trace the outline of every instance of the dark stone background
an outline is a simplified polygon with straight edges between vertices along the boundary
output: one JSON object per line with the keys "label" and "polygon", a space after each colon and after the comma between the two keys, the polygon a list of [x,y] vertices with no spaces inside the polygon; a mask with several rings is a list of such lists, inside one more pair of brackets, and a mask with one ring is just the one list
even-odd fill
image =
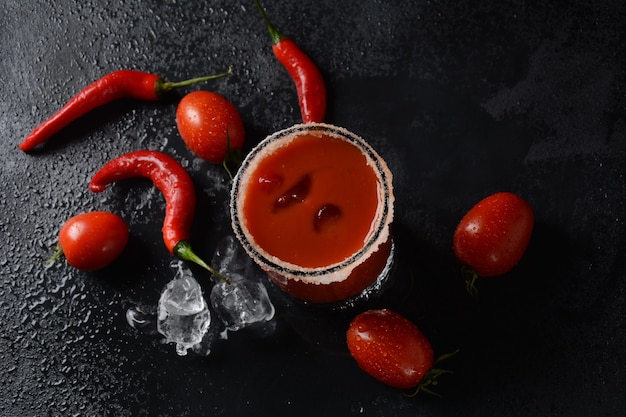
{"label": "dark stone background", "polygon": [[[0,230],[4,236],[0,258],[0,415],[5,416],[417,416],[616,416],[626,410],[626,227],[625,187],[626,133],[626,52],[623,44],[626,9],[622,2],[456,1],[266,1],[271,20],[315,59],[326,79],[329,93],[328,122],[341,125],[366,138],[386,159],[395,175],[397,264],[390,289],[368,307],[390,307],[407,315],[427,334],[438,354],[462,349],[444,365],[455,373],[443,376],[436,389],[443,398],[425,395],[409,398],[361,373],[347,353],[343,340],[346,323],[355,312],[335,313],[297,306],[270,287],[278,311],[272,332],[244,331],[214,343],[212,355],[177,357],[172,346],[128,326],[124,314],[130,306],[156,304],[161,289],[173,276],[160,232],[165,201],[145,180],[126,181],[96,196],[86,188],[92,173],[114,156],[143,147],[167,152],[186,165],[197,186],[199,201],[192,243],[203,257],[210,257],[217,242],[230,231],[226,208],[229,182],[221,168],[198,160],[184,147],[175,127],[176,102],[187,91],[202,88],[222,93],[239,108],[247,129],[247,149],[269,133],[300,121],[293,84],[271,53],[269,36],[252,1],[84,1],[26,2],[9,0],[0,5]],[[532,203],[536,217],[535,232],[524,260],[507,276],[481,281],[479,297],[468,297],[451,249],[452,232],[463,214],[482,197],[502,189],[518,193]],[[157,104],[126,100],[98,109],[64,130],[35,153],[23,154],[16,145],[36,126],[88,83],[111,71],[126,68],[150,71],[172,81],[223,71],[232,64],[234,75],[184,90]],[[119,213],[131,226],[131,241],[122,258],[106,269],[96,273],[77,272],[62,262],[48,269],[43,266],[61,224],[72,215],[97,208]],[[194,271],[208,292],[212,280],[201,271]]]}

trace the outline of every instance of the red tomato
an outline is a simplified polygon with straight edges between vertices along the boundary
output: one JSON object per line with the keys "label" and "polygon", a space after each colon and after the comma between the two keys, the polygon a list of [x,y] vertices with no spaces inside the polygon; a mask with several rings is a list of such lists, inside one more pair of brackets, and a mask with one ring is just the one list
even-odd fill
{"label": "red tomato", "polygon": [[118,257],[124,249],[128,240],[128,225],[118,216],[110,212],[97,211],[79,214],[69,219],[61,228],[59,234],[59,244],[68,263],[75,268],[83,270],[96,270],[105,267]]}
{"label": "red tomato", "polygon": [[484,277],[497,276],[507,272],[517,265],[524,253],[530,240],[534,224],[534,215],[531,207],[523,198],[508,192],[500,192],[487,197],[474,206],[461,220],[455,231],[453,239],[453,249],[456,256],[460,261],[473,269],[476,274]]}
{"label": "red tomato", "polygon": [[239,113],[235,106],[222,96],[216,93],[200,90],[188,94],[182,98],[178,105],[176,115],[177,127],[182,138],[188,148],[199,157],[212,163],[223,163],[228,157],[230,152],[240,150],[244,144],[245,134],[243,122]]}
{"label": "red tomato", "polygon": [[347,332],[347,344],[350,352],[361,369],[378,380],[393,387],[404,389],[416,387],[431,369],[433,365],[434,357],[433,350],[428,340],[415,325],[403,316],[389,310],[370,310],[360,314],[353,319]]}

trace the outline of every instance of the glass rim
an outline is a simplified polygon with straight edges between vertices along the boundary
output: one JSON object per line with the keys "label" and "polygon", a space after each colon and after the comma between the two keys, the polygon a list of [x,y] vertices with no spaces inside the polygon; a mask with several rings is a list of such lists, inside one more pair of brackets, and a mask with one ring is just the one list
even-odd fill
{"label": "glass rim", "polygon": [[[385,161],[364,139],[344,128],[324,123],[297,124],[271,134],[258,143],[246,156],[233,180],[230,198],[230,212],[233,231],[248,254],[259,263],[281,275],[289,275],[303,278],[330,275],[349,267],[359,265],[361,260],[375,245],[379,246],[388,240],[380,241],[381,236],[390,225],[393,218],[393,208],[392,175]],[[300,133],[310,133],[317,132],[326,133],[333,137],[338,137],[351,143],[361,150],[366,158],[368,165],[372,166],[383,190],[378,192],[382,197],[382,210],[378,208],[376,212],[377,222],[372,233],[367,239],[363,247],[342,261],[320,267],[306,267],[288,262],[266,252],[269,257],[257,250],[256,245],[260,248],[249,231],[244,227],[239,216],[239,199],[237,198],[243,179],[249,167],[263,150],[276,142],[289,137],[294,140]],[[388,239],[392,238],[388,232]]]}

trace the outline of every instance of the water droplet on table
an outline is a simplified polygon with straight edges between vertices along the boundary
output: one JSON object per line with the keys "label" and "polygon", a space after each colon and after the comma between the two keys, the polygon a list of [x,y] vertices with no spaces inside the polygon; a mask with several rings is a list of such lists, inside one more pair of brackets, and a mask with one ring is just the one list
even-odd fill
{"label": "water droplet on table", "polygon": [[228,272],[234,273],[238,273],[247,277],[247,272],[252,265],[252,261],[236,238],[232,235],[227,235],[217,244],[211,263],[212,266],[219,272],[224,274]]}

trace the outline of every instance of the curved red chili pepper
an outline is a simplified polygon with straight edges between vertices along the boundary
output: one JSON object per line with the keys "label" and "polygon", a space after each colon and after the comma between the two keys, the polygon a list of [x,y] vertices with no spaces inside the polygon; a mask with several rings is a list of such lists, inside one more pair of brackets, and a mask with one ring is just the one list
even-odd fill
{"label": "curved red chili pepper", "polygon": [[272,40],[272,48],[275,55],[278,60],[285,68],[293,80],[296,87],[303,123],[314,122],[323,122],[325,117],[327,96],[325,82],[319,69],[311,59],[299,48],[295,42],[278,31],[273,25],[258,0],[254,0],[266,24]]}
{"label": "curved red chili pepper", "polygon": [[89,189],[94,192],[103,192],[108,184],[120,180],[137,177],[149,178],[162,193],[166,201],[166,211],[162,229],[164,242],[169,252],[181,259],[193,262],[201,266],[220,278],[228,282],[224,277],[207,264],[193,252],[189,242],[190,232],[195,211],[196,197],[193,181],[186,170],[173,158],[161,152],[149,150],[138,150],[120,156],[110,161],[94,174],[89,185]]}
{"label": "curved red chili pepper", "polygon": [[27,152],[44,142],[77,119],[98,107],[121,98],[129,98],[150,101],[158,100],[162,95],[174,89],[217,78],[230,74],[232,70],[230,68],[227,72],[219,74],[196,78],[179,82],[165,82],[161,77],[149,73],[132,70],[121,70],[109,73],[86,87],[70,100],[58,111],[34,129],[18,146],[22,151]]}

